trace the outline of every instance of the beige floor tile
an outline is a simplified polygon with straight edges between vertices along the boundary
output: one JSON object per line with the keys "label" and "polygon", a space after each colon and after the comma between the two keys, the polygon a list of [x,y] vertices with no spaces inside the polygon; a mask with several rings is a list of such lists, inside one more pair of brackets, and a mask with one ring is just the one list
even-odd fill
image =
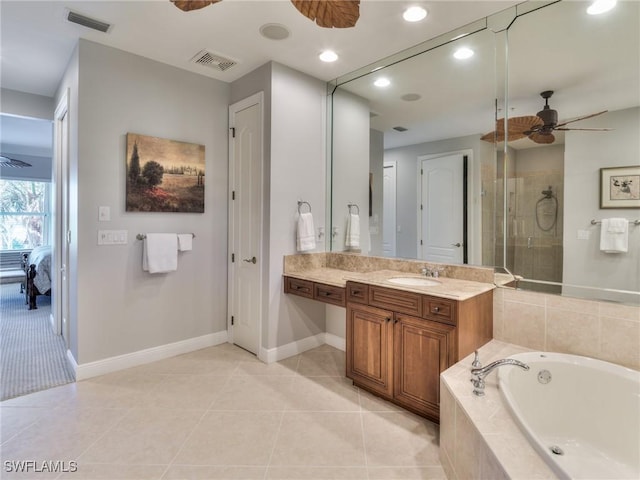
{"label": "beige floor tile", "polygon": [[366,467],[310,467],[306,466],[302,467],[272,467],[267,470],[266,480],[368,480],[368,474]]}
{"label": "beige floor tile", "polygon": [[222,389],[209,410],[238,410],[261,411],[284,411],[289,401],[288,395],[289,388],[295,377],[291,376],[263,375],[257,376],[240,375],[231,377]]}
{"label": "beige floor tile", "polygon": [[51,414],[51,409],[44,407],[20,407],[0,406],[0,443],[4,443],[25,429],[33,424],[39,419],[48,414]]}
{"label": "beige floor tile", "polygon": [[142,408],[130,410],[124,418],[86,451],[78,460],[84,463],[143,464],[169,464],[196,425],[204,415],[204,411],[196,410],[186,410]]}
{"label": "beige floor tile", "polygon": [[144,405],[149,408],[176,408],[187,409],[206,410],[220,394],[230,377],[225,377],[210,375],[165,375],[163,381],[147,392],[139,405]]}
{"label": "beige floor tile", "polygon": [[441,480],[447,480],[447,477],[443,468],[439,466],[423,467],[370,467],[368,470],[368,478],[371,480]]}
{"label": "beige floor tile", "polygon": [[298,374],[306,376],[344,376],[346,371],[346,360],[345,353],[335,349],[330,351],[317,351],[313,350],[300,355],[300,362],[298,368]]}
{"label": "beige floor tile", "polygon": [[202,466],[180,465],[174,465],[170,467],[162,478],[162,480],[261,480],[265,478],[266,467],[234,466]]}
{"label": "beige floor tile", "polygon": [[1,406],[9,406],[56,407],[60,405],[67,405],[75,400],[77,389],[77,383],[71,383],[65,385],[6,400],[0,403]]}
{"label": "beige floor tile", "polygon": [[249,361],[240,361],[235,373],[235,375],[268,375],[289,376],[296,375],[299,361],[299,356],[296,356],[285,359],[281,361],[268,364],[258,361],[253,360]]}
{"label": "beige floor tile", "polygon": [[287,403],[287,410],[304,411],[360,411],[358,389],[352,385],[351,381],[343,377],[307,377],[299,376],[294,378],[286,393]]}
{"label": "beige floor tile", "polygon": [[78,408],[71,406],[68,410],[62,409],[57,409],[42,417],[36,422],[3,444],[1,451],[2,461],[9,460],[40,460],[67,461],[76,460],[82,452],[99,439],[114,425],[126,415],[126,410],[112,409]]}
{"label": "beige floor tile", "polygon": [[188,465],[226,465],[267,466],[275,441],[282,414],[278,412],[251,412],[209,411],[198,425],[175,459],[173,464]]}
{"label": "beige floor tile", "polygon": [[285,412],[275,448],[273,454],[270,465],[275,466],[364,466],[365,462],[361,420],[360,413],[326,412]]}
{"label": "beige floor tile", "polygon": [[438,426],[429,421],[410,413],[398,412],[364,412],[363,417],[363,426],[368,466],[403,466],[407,467],[420,466],[439,466]]}
{"label": "beige floor tile", "polygon": [[405,411],[403,408],[388,401],[380,397],[361,389],[360,388],[359,395],[360,405],[362,410],[371,412],[378,411],[382,412],[386,411],[397,412],[401,412]]}

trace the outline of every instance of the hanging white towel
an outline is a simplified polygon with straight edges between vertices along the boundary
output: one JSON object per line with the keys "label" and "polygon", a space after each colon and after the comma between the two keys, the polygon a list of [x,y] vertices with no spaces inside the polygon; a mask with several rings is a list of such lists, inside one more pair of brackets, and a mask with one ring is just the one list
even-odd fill
{"label": "hanging white towel", "polygon": [[315,235],[315,231],[312,214],[309,212],[301,213],[299,215],[297,227],[297,250],[301,252],[312,250],[316,248]]}
{"label": "hanging white towel", "polygon": [[623,218],[610,218],[601,220],[600,250],[606,253],[624,253],[628,252],[628,241],[629,223],[627,219]]}
{"label": "hanging white towel", "polygon": [[192,250],[192,246],[193,234],[189,233],[187,234],[179,234],[177,235],[178,239],[178,250],[181,251],[190,251]]}
{"label": "hanging white towel", "polygon": [[176,233],[170,234],[146,234],[143,246],[143,270],[153,273],[163,273],[177,270],[177,263],[178,237]]}
{"label": "hanging white towel", "polygon": [[352,248],[360,248],[360,223],[359,214],[349,214],[347,224],[345,246]]}

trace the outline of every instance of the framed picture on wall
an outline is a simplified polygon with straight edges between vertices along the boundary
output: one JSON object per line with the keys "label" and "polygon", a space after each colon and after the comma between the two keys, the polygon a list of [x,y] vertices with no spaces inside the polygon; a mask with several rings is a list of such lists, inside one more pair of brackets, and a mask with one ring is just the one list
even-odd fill
{"label": "framed picture on wall", "polygon": [[629,166],[623,167],[600,168],[600,209],[615,208],[640,208],[640,166]]}
{"label": "framed picture on wall", "polygon": [[204,213],[205,146],[132,133],[127,133],[126,170],[126,212],[177,212]]}

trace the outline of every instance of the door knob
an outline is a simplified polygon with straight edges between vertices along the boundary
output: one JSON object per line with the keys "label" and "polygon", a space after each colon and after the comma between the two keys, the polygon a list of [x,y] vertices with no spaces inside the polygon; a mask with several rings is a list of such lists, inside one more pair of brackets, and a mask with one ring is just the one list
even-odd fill
{"label": "door knob", "polygon": [[461,247],[461,243],[459,242],[457,243],[451,244],[451,246],[458,247],[458,248]]}
{"label": "door knob", "polygon": [[244,262],[256,264],[257,260],[255,256],[251,257],[253,258],[247,259],[243,259]]}

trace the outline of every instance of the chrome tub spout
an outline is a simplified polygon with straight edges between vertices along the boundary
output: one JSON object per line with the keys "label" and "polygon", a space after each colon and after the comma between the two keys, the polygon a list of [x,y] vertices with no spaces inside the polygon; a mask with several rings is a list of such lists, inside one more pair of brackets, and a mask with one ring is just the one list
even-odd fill
{"label": "chrome tub spout", "polygon": [[484,394],[485,383],[484,378],[495,369],[502,366],[509,365],[516,366],[525,370],[531,369],[528,365],[518,360],[508,358],[495,361],[483,367],[480,364],[477,351],[476,351],[474,360],[471,371],[472,377],[470,380],[473,383],[474,387],[473,393],[477,396],[483,396]]}

